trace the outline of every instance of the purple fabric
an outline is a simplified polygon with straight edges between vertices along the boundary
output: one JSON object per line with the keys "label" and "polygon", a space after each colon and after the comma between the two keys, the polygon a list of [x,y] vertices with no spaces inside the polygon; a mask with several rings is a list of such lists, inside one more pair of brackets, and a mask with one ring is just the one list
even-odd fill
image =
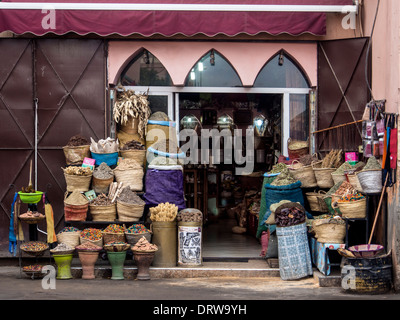
{"label": "purple fabric", "polygon": [[[11,31],[17,34],[32,33],[36,35],[43,35],[47,33],[52,33],[60,35],[72,32],[82,35],[93,33],[103,36],[114,34],[125,36],[135,34],[146,36],[157,34],[168,36],[179,34],[190,36],[197,34],[204,34],[211,37],[220,34],[231,36],[243,33],[253,35],[263,32],[275,35],[283,33],[294,35],[299,35],[303,33],[310,33],[316,35],[324,35],[326,31],[326,13],[274,12],[206,12],[160,11],[115,11],[55,10],[55,29],[45,29],[41,24],[49,12],[40,10],[20,10],[0,10],[0,31]],[[190,4],[268,4],[291,5],[352,5],[352,0],[245,0],[241,1],[223,0],[191,0]],[[160,3],[160,0],[121,0],[117,3]],[[107,3],[113,1],[107,0],[88,0],[78,2],[95,3]],[[3,2],[38,2],[35,0],[3,0]],[[170,4],[189,3],[183,0],[168,0]],[[53,3],[62,1],[43,0],[39,2]]]}
{"label": "purple fabric", "polygon": [[183,174],[181,170],[169,170],[147,169],[145,180],[145,191],[144,198],[146,205],[151,206],[157,206],[158,204],[168,202],[177,206],[179,210],[185,209],[184,191]]}

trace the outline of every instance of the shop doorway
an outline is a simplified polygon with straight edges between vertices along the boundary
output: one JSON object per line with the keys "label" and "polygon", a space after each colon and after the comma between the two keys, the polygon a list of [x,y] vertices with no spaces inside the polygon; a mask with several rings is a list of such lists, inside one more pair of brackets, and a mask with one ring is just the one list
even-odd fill
{"label": "shop doorway", "polygon": [[[187,206],[200,209],[204,215],[203,259],[208,260],[219,260],[242,261],[260,258],[261,248],[260,241],[256,237],[258,223],[256,215],[249,212],[248,208],[259,203],[263,177],[263,173],[270,170],[282,151],[283,105],[283,94],[271,94],[228,92],[209,92],[195,93],[179,93],[179,117],[180,129],[194,129],[200,135],[198,143],[199,153],[203,152],[203,148],[209,148],[209,161],[188,163],[185,167],[185,196]],[[254,161],[251,165],[251,173],[247,175],[236,174],[237,168],[244,166],[236,162],[234,157],[227,157],[225,146],[228,140],[221,137],[219,154],[220,158],[216,159],[217,150],[213,149],[213,140],[217,134],[226,129],[241,136],[242,142],[242,148],[247,154],[251,150],[251,156]],[[207,133],[214,130],[205,147],[202,132]],[[253,142],[246,137],[246,129],[253,129]]]}

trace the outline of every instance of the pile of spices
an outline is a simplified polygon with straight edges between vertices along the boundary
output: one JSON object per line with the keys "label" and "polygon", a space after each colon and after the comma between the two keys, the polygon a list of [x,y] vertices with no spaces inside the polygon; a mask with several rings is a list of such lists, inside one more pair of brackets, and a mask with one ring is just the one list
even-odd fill
{"label": "pile of spices", "polygon": [[335,172],[332,173],[338,175],[342,175],[347,171],[352,170],[353,168],[348,162],[344,162]]}
{"label": "pile of spices", "polygon": [[67,146],[76,146],[89,145],[89,141],[86,138],[79,135],[74,135],[76,136],[71,137],[67,144]]}
{"label": "pile of spices", "polygon": [[87,199],[81,192],[77,191],[73,191],[67,198],[68,199],[64,200],[64,203],[70,205],[85,205],[89,203],[89,202]]}
{"label": "pile of spices", "polygon": [[70,226],[69,227],[65,227],[58,233],[69,232],[79,232],[80,230],[74,227]]}
{"label": "pile of spices", "polygon": [[38,212],[37,211],[33,212],[29,210],[27,212],[20,215],[19,217],[22,218],[41,218],[45,217],[44,215]]}
{"label": "pile of spices", "polygon": [[97,241],[101,239],[102,239],[102,232],[100,229],[92,228],[85,228],[81,233],[81,238],[84,239],[92,241]]}
{"label": "pile of spices", "polygon": [[128,250],[130,248],[130,244],[124,242],[118,241],[112,241],[114,242],[110,242],[105,245],[104,244],[104,249],[107,251],[117,252],[124,251]]}
{"label": "pile of spices", "polygon": [[31,265],[25,266],[23,267],[23,271],[32,272],[41,272],[41,271],[43,267],[42,265],[36,264],[35,265]]}
{"label": "pile of spices", "polygon": [[141,251],[150,252],[158,250],[158,249],[157,245],[149,243],[145,237],[143,237],[132,247],[132,251]]}
{"label": "pile of spices", "polygon": [[130,140],[132,141],[129,141],[123,146],[121,150],[145,150],[145,146],[138,141],[134,140]]}
{"label": "pile of spices", "polygon": [[344,181],[336,191],[335,194],[341,196],[351,194],[355,194],[357,193],[356,189],[349,183],[350,182]]}
{"label": "pile of spices", "polygon": [[278,186],[289,185],[295,183],[298,181],[292,174],[287,167],[280,173],[280,175],[270,184],[274,186]]}
{"label": "pile of spices", "polygon": [[355,193],[357,194],[352,194],[346,195],[342,197],[337,201],[341,203],[348,202],[352,202],[364,199],[366,197],[359,193]]}
{"label": "pile of spices", "polygon": [[135,159],[125,158],[120,161],[117,167],[118,169],[123,170],[135,169],[142,168],[141,165]]}
{"label": "pile of spices", "polygon": [[46,243],[38,241],[32,241],[25,243],[20,246],[21,250],[25,251],[34,252],[39,252],[47,249],[48,247],[48,245]]}
{"label": "pile of spices", "polygon": [[79,251],[99,251],[103,249],[103,248],[94,244],[90,242],[85,242],[85,243],[78,245],[78,246],[74,248]]}
{"label": "pile of spices", "polygon": [[65,243],[61,243],[59,244],[55,247],[56,248],[50,250],[51,253],[57,253],[69,251],[73,251],[75,249],[69,245]]}
{"label": "pile of spices", "polygon": [[146,233],[150,231],[142,224],[133,224],[133,225],[129,227],[126,229],[126,233],[133,234],[137,234]]}
{"label": "pile of spices", "polygon": [[275,217],[276,225],[280,227],[285,227],[297,225],[302,223],[305,222],[305,213],[297,207],[293,205],[293,207],[281,209],[279,213],[275,212]]}
{"label": "pile of spices", "polygon": [[304,166],[308,166],[311,165],[313,161],[317,161],[318,160],[317,157],[313,156],[309,154],[305,155],[304,155],[299,158],[299,162]]}
{"label": "pile of spices", "polygon": [[62,168],[65,174],[72,175],[84,176],[88,176],[92,175],[92,171],[90,167],[68,166],[70,167],[64,168],[66,169]]}
{"label": "pile of spices", "polygon": [[90,202],[91,205],[100,206],[105,206],[110,205],[112,204],[112,200],[107,196],[104,194],[100,194],[94,199]]}
{"label": "pile of spices", "polygon": [[362,171],[371,170],[380,170],[382,167],[378,160],[374,157],[370,157],[367,162],[367,163],[364,167]]}
{"label": "pile of spices", "polygon": [[94,169],[93,173],[93,177],[94,177],[97,179],[109,179],[113,177],[114,175],[113,171],[106,163],[102,162],[98,167]]}
{"label": "pile of spices", "polygon": [[203,216],[202,212],[196,209],[192,209],[188,210],[189,209],[184,209],[180,211],[177,216],[177,221],[188,222],[201,222],[203,218]]}
{"label": "pile of spices", "polygon": [[124,203],[133,204],[144,205],[145,203],[139,196],[128,187],[124,187],[126,188],[123,188],[119,196],[118,197],[118,201],[120,201]]}
{"label": "pile of spices", "polygon": [[279,173],[286,169],[287,167],[287,165],[283,163],[279,163],[275,165],[274,165],[271,171],[267,172],[270,174]]}
{"label": "pile of spices", "polygon": [[103,231],[103,232],[108,233],[124,233],[125,231],[125,227],[117,224],[109,224]]}

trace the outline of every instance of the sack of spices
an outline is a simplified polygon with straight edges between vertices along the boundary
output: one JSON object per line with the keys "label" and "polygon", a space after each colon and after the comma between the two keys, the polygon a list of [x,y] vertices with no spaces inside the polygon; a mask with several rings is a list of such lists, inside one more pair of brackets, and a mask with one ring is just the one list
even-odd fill
{"label": "sack of spices", "polygon": [[120,183],[122,182],[124,186],[129,186],[132,191],[143,191],[143,180],[144,170],[141,164],[136,161],[137,160],[131,159],[123,159],[114,170],[114,174],[115,176],[116,182]]}

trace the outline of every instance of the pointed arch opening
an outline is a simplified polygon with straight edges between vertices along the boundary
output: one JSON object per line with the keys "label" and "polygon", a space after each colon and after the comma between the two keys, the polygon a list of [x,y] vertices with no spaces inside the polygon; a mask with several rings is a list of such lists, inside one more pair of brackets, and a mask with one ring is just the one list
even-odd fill
{"label": "pointed arch opening", "polygon": [[242,87],[242,82],[236,71],[226,58],[216,51],[217,50],[212,49],[199,60],[193,67],[187,76],[185,82],[185,86],[190,87]]}
{"label": "pointed arch opening", "polygon": [[270,59],[266,63],[259,73],[254,83],[254,87],[284,88],[310,88],[310,82],[307,76],[294,58],[289,55],[283,48],[282,50],[275,55]]}
{"label": "pointed arch opening", "polygon": [[173,86],[172,80],[168,72],[164,66],[159,59],[146,49],[142,49],[131,61],[124,69],[121,74],[120,80],[120,84],[124,86]]}

